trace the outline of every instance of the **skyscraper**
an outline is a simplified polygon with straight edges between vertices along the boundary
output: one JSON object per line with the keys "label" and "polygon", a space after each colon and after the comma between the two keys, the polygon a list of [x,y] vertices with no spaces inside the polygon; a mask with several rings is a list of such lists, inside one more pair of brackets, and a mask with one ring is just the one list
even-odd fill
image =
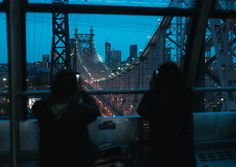
{"label": "skyscraper", "polygon": [[121,51],[119,50],[112,50],[110,53],[110,63],[108,67],[110,67],[112,69],[117,70],[117,69],[121,64]]}
{"label": "skyscraper", "polygon": [[49,55],[47,54],[43,55],[42,56],[42,62],[46,64],[47,63],[49,63]]}
{"label": "skyscraper", "polygon": [[109,42],[105,42],[105,64],[108,65],[110,64],[110,56],[111,48],[111,44]]}
{"label": "skyscraper", "polygon": [[134,45],[130,45],[130,54],[128,60],[129,61],[130,61],[137,58],[137,44],[132,44]]}
{"label": "skyscraper", "polygon": [[121,64],[121,51],[119,50],[111,49],[111,43],[107,42],[105,42],[105,62],[106,66],[110,68],[112,70],[117,70],[118,66],[119,68]]}

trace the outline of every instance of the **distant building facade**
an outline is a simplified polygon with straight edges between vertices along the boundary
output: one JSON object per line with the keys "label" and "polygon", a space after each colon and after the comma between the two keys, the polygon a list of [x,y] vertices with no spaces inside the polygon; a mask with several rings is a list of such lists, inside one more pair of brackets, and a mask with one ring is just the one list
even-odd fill
{"label": "distant building facade", "polygon": [[49,54],[46,54],[42,55],[42,62],[45,67],[49,68]]}
{"label": "distant building facade", "polygon": [[137,52],[138,54],[137,49],[137,44],[132,44],[134,45],[130,45],[130,54],[127,60],[130,61],[131,61],[137,58]]}
{"label": "distant building facade", "polygon": [[118,66],[119,68],[121,64],[121,51],[119,50],[111,49],[111,43],[107,42],[105,42],[105,62],[106,66],[110,68],[112,70],[117,70]]}
{"label": "distant building facade", "polygon": [[121,62],[121,51],[119,50],[112,50],[110,53],[110,63],[108,67],[112,68],[110,69],[115,69],[116,70],[119,66],[120,68]]}
{"label": "distant building facade", "polygon": [[110,56],[111,48],[111,44],[109,42],[105,42],[105,63],[108,67],[110,63]]}

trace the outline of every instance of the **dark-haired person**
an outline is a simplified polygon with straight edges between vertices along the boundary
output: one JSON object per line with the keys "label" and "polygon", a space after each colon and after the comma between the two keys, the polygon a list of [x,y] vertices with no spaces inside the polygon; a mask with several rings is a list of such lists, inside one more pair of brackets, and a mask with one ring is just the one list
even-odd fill
{"label": "dark-haired person", "polygon": [[48,98],[36,102],[32,109],[38,121],[40,130],[40,158],[39,162],[41,167],[67,167],[78,166],[85,167],[90,166],[94,157],[93,155],[92,145],[90,141],[88,132],[87,125],[95,120],[99,114],[99,109],[95,103],[94,99],[89,96],[84,90],[77,90],[78,86],[76,75],[71,71],[65,70],[61,70],[57,75],[51,87],[51,92]]}
{"label": "dark-haired person", "polygon": [[141,161],[138,166],[153,167],[171,167],[175,166],[188,167],[195,167],[196,165],[194,153],[193,136],[193,128],[192,105],[191,95],[185,85],[181,72],[176,64],[171,62],[169,62],[161,65],[158,71],[155,71],[150,82],[150,91],[145,94],[142,99],[139,105],[138,109],[138,113],[146,120],[150,121],[151,135],[151,153],[150,157],[145,160]]}

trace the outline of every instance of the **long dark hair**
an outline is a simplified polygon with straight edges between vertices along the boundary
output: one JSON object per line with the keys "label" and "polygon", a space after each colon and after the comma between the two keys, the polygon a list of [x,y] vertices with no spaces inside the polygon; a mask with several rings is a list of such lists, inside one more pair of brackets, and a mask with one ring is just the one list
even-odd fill
{"label": "long dark hair", "polygon": [[59,71],[54,80],[51,86],[51,96],[54,97],[58,97],[58,98],[71,96],[76,94],[77,86],[77,82],[75,73],[69,70],[63,70]]}
{"label": "long dark hair", "polygon": [[163,88],[167,90],[173,91],[174,90],[179,91],[183,91],[185,88],[184,80],[181,72],[179,68],[176,63],[170,62],[165,62],[167,63],[163,63],[158,70],[158,72],[156,80],[156,89]]}
{"label": "long dark hair", "polygon": [[[167,62],[167,63],[162,64],[158,70],[158,72],[156,80],[156,99],[158,106],[157,106],[159,110],[163,111],[165,111],[158,115],[165,120],[171,116],[171,120],[172,122],[176,127],[177,128],[181,126],[184,126],[184,124],[187,120],[188,115],[192,109],[191,107],[192,107],[191,97],[184,82],[184,79],[182,74],[179,68],[175,63],[171,62]],[[158,120],[161,121],[163,120]]]}

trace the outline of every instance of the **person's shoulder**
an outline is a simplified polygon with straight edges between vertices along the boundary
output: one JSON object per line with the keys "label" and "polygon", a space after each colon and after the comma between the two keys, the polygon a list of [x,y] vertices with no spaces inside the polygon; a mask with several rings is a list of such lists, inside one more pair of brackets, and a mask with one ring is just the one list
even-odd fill
{"label": "person's shoulder", "polygon": [[157,95],[158,94],[154,91],[149,90],[149,91],[144,94],[143,97],[145,99],[150,99],[150,100],[156,97]]}
{"label": "person's shoulder", "polygon": [[35,109],[33,108],[37,108],[43,105],[44,103],[44,101],[43,100],[39,100],[35,102],[32,108]]}
{"label": "person's shoulder", "polygon": [[33,112],[38,112],[38,111],[43,109],[43,107],[44,109],[47,104],[46,100],[42,99],[37,101],[36,101],[32,107]]}
{"label": "person's shoulder", "polygon": [[185,96],[188,100],[192,100],[193,97],[194,99],[195,94],[194,93],[191,89],[187,88],[186,88],[185,92]]}

